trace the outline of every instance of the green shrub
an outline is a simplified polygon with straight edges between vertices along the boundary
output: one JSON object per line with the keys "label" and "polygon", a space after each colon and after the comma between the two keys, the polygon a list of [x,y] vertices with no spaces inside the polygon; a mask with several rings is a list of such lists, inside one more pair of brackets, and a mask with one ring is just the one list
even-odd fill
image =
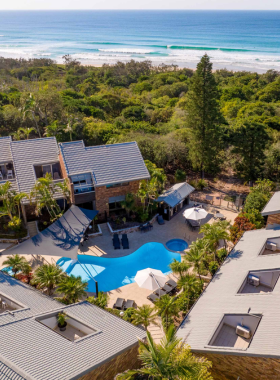
{"label": "green shrub", "polygon": [[227,250],[224,248],[221,249],[217,252],[217,256],[219,263],[222,263],[227,256]]}
{"label": "green shrub", "polygon": [[186,172],[180,169],[177,169],[175,173],[175,178],[177,182],[182,182],[186,180]]}
{"label": "green shrub", "polygon": [[219,266],[218,262],[213,261],[211,262],[210,262],[209,266],[209,270],[212,276],[213,277],[217,270],[218,270]]}

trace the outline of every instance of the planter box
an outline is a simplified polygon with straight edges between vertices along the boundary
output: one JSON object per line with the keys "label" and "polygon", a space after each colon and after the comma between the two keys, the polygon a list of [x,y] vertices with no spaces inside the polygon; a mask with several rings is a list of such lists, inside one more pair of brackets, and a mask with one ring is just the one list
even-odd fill
{"label": "planter box", "polygon": [[[126,228],[117,230],[113,230],[109,222],[107,222],[107,224],[109,231],[111,235],[116,234],[126,234],[134,232],[140,230],[140,225]],[[158,215],[157,213],[150,221],[146,222],[147,223],[153,224],[156,220]]]}
{"label": "planter box", "polygon": [[98,229],[98,232],[92,233],[93,234],[88,234],[89,238],[90,237],[102,236],[103,235],[100,225],[97,225]]}

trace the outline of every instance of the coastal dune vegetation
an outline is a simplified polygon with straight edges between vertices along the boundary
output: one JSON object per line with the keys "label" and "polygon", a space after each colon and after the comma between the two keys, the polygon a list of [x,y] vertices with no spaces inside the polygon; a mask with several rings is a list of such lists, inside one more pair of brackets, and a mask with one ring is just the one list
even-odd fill
{"label": "coastal dune vegetation", "polygon": [[184,177],[184,173],[196,171],[202,178],[206,175],[216,176],[222,173],[234,173],[245,182],[265,178],[275,181],[279,180],[280,151],[280,73],[270,69],[264,74],[243,71],[233,72],[225,69],[213,72],[209,56],[204,55],[199,63],[196,71],[171,65],[161,65],[155,68],[150,61],[121,63],[99,67],[83,66],[68,55],[64,57],[64,64],[58,64],[49,59],[19,59],[0,58],[0,136],[12,135],[14,140],[50,136],[54,136],[60,141],[83,139],[87,145],[96,145],[132,141],[137,141],[144,159],[152,162],[169,174]]}

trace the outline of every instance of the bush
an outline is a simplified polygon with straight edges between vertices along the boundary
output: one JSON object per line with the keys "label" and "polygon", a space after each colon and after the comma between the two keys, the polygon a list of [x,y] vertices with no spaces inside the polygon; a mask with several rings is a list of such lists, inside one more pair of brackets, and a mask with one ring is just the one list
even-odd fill
{"label": "bush", "polygon": [[209,270],[212,276],[213,277],[217,270],[218,270],[219,266],[218,262],[213,261],[211,262],[210,262],[209,266]]}
{"label": "bush", "polygon": [[222,263],[227,256],[227,250],[224,248],[221,249],[217,252],[217,256],[219,263]]}
{"label": "bush", "polygon": [[8,226],[11,230],[16,231],[20,231],[22,226],[22,222],[21,219],[15,216],[12,218],[13,219],[9,221]]}
{"label": "bush", "polygon": [[199,179],[198,181],[194,180],[189,181],[189,184],[192,186],[197,190],[201,190],[201,191],[208,186],[207,180],[206,182],[204,179]]}
{"label": "bush", "polygon": [[186,172],[180,169],[177,169],[175,173],[175,178],[177,182],[184,182],[186,179]]}

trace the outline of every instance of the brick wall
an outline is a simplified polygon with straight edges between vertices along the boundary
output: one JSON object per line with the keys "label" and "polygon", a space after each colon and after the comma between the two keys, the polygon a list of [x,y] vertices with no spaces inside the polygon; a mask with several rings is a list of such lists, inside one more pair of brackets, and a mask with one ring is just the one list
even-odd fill
{"label": "brick wall", "polygon": [[280,359],[264,358],[244,356],[227,355],[207,353],[207,354],[195,355],[201,356],[207,359],[212,362],[212,370],[211,370],[214,380],[237,380],[239,377],[239,380],[280,380]]}
{"label": "brick wall", "polygon": [[273,215],[269,215],[267,221],[267,225],[270,224],[280,224],[280,214],[271,214]]}
{"label": "brick wall", "polygon": [[124,352],[110,361],[102,365],[93,371],[79,378],[79,380],[113,380],[116,375],[123,372],[128,369],[135,369],[140,367],[141,363],[138,358],[138,343],[130,349]]}
{"label": "brick wall", "polygon": [[106,188],[106,186],[103,186],[95,188],[96,209],[99,211],[99,217],[103,219],[105,215],[105,211],[106,211],[108,216],[109,214],[109,198],[117,196],[126,195],[127,193],[131,193],[136,194],[139,188],[140,181],[131,181],[127,186],[123,186],[112,188]]}
{"label": "brick wall", "polygon": [[[63,178],[68,178],[68,177],[65,166],[61,153],[59,153],[59,159],[62,175]],[[75,204],[74,190],[74,186],[73,185],[70,181],[70,179],[69,178],[68,185],[70,192],[70,202],[73,204]]]}

